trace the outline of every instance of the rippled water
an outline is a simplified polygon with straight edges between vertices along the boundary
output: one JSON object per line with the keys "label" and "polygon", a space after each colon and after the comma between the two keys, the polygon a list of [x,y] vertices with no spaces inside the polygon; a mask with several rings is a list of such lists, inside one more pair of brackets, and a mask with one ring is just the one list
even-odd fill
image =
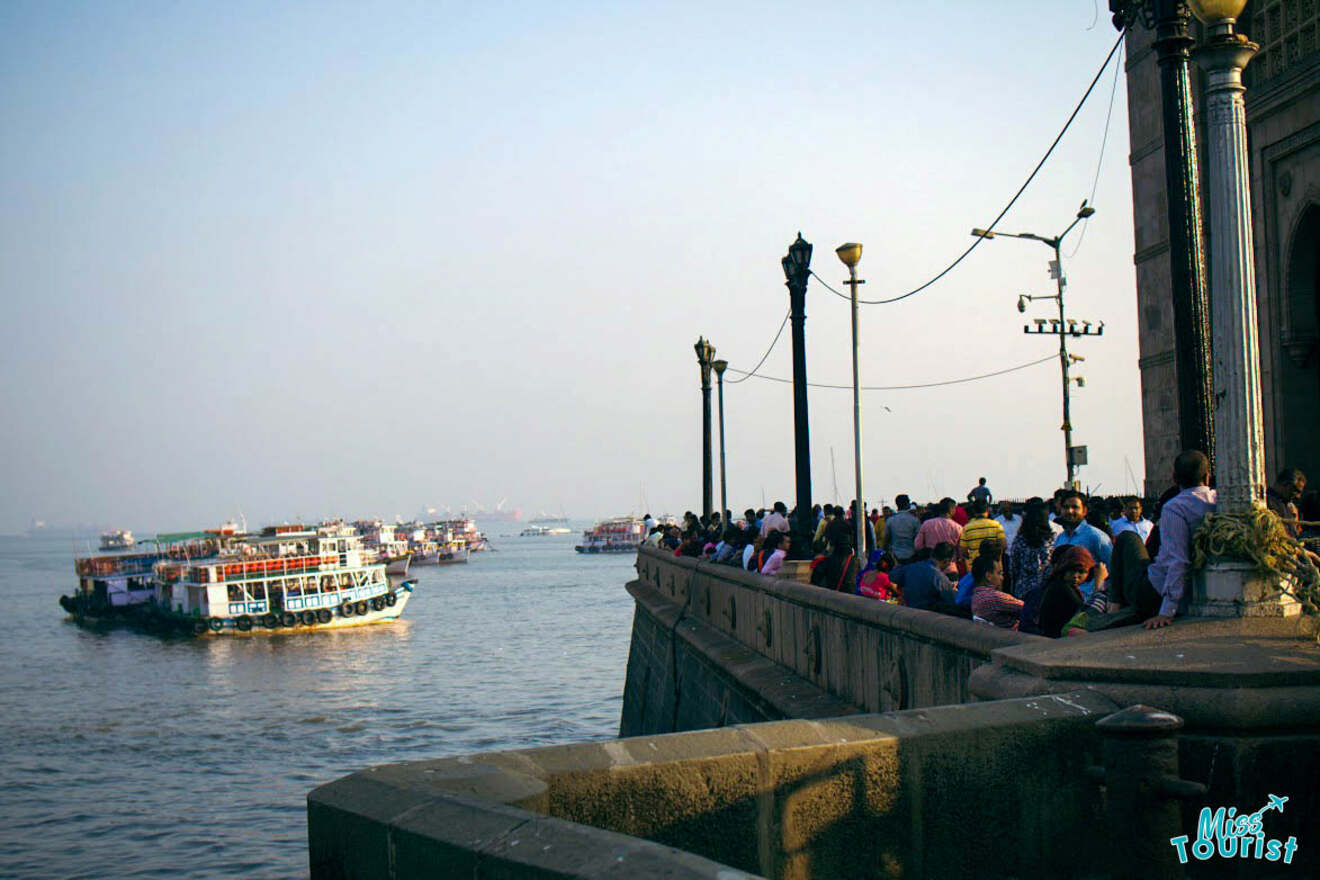
{"label": "rippled water", "polygon": [[633,556],[582,557],[572,551],[573,537],[494,538],[495,552],[476,554],[468,565],[419,568],[420,584],[401,622],[334,632],[195,639],[158,637],[125,630],[88,630],[66,620],[55,599],[74,587],[69,541],[0,538],[0,868],[0,877],[285,877],[306,875],[305,795],[314,787],[372,764],[617,736],[632,607],[623,586],[632,574]]}

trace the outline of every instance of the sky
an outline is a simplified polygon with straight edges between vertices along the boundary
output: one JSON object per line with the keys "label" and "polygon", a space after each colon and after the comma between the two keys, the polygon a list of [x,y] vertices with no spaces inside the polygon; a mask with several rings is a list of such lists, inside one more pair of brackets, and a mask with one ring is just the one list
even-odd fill
{"label": "sky", "polygon": [[[251,524],[335,516],[413,517],[426,509],[518,508],[588,518],[701,507],[701,390],[693,342],[707,336],[735,371],[757,364],[789,309],[780,260],[798,232],[815,246],[812,268],[837,291],[848,274],[832,251],[845,241],[862,242],[862,299],[906,293],[946,267],[1003,208],[1048,148],[1118,37],[1098,0],[984,3],[525,3],[13,2],[0,5],[0,401],[0,532],[23,531],[34,521],[157,530],[209,527],[241,514]],[[1104,337],[1076,341],[1086,387],[1073,390],[1074,442],[1090,448],[1080,481],[1102,493],[1126,491],[1143,472],[1126,93],[1110,66],[1049,161],[997,229],[1056,235],[1089,197],[1097,212],[1063,241],[1069,315],[1106,323]],[[1001,497],[1048,493],[1065,477],[1057,360],[989,379],[933,389],[862,392],[864,494],[870,501],[964,495],[981,475]],[[1058,350],[1054,337],[1024,337],[1023,320],[1050,315],[1048,301],[1017,313],[1018,294],[1050,295],[1049,248],[1035,241],[987,240],[938,283],[899,303],[859,307],[861,385],[904,385],[963,378],[1025,364]],[[756,377],[725,386],[729,507],[794,499],[792,386]],[[852,392],[814,387],[809,396],[814,495],[820,502],[853,498]],[[808,380],[851,387],[850,305],[813,279],[806,295]],[[760,372],[792,376],[787,329]]]}

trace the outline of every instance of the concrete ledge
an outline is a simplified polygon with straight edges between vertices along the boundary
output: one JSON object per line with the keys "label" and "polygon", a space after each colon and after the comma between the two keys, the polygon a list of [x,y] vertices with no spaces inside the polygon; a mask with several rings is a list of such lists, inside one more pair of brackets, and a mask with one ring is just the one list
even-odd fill
{"label": "concrete ledge", "polygon": [[[1069,876],[1075,857],[1072,830],[1096,818],[1098,791],[1075,784],[1096,752],[1095,720],[1116,707],[1096,694],[1079,693],[822,721],[785,721],[723,729],[468,756],[371,768],[317,788],[307,797],[311,877],[321,880],[449,876],[552,877],[668,876],[737,878],[754,873],[786,878],[871,875],[960,876],[979,871],[1005,876]],[[992,815],[1010,805],[1024,834],[1002,835],[999,822],[950,822],[951,815]],[[1032,773],[1011,772],[1029,761]]]}

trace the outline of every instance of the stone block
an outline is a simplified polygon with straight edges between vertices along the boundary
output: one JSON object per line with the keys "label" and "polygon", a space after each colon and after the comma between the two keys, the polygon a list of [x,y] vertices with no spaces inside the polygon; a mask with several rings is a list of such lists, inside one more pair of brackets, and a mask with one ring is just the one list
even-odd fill
{"label": "stone block", "polygon": [[1252,564],[1232,561],[1212,561],[1194,577],[1192,595],[1188,612],[1190,617],[1295,617],[1301,614],[1301,603],[1281,589],[1279,576],[1260,572]]}

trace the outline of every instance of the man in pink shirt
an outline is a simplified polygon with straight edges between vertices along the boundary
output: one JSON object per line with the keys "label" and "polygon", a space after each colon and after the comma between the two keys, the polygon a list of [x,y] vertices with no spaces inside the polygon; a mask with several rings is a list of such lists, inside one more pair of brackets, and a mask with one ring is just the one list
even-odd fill
{"label": "man in pink shirt", "polygon": [[[958,548],[962,533],[962,528],[953,518],[957,503],[951,498],[946,497],[939,502],[937,515],[923,522],[918,531],[914,543],[915,549],[932,548],[942,542],[948,542]],[[957,553],[949,565],[947,571],[956,572]]]}

